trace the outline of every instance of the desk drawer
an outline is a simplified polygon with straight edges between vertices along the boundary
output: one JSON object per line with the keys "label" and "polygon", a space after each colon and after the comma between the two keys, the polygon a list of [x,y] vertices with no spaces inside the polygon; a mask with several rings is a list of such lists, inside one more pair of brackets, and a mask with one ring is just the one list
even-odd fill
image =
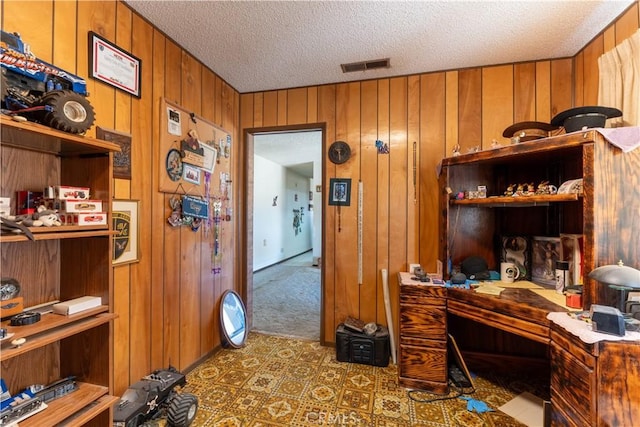
{"label": "desk drawer", "polygon": [[426,339],[446,341],[446,308],[438,306],[426,305],[400,304],[400,336],[408,336]]}
{"label": "desk drawer", "polygon": [[447,383],[448,379],[447,364],[447,353],[446,349],[420,347],[416,346],[407,345],[400,343],[399,376],[416,380],[421,381],[440,383]]}
{"label": "desk drawer", "polygon": [[579,416],[592,424],[596,413],[596,389],[595,360],[591,361],[591,367],[585,364],[552,341],[551,346],[551,396],[552,402],[571,418],[576,420]]}
{"label": "desk drawer", "polygon": [[401,285],[400,294],[400,304],[417,304],[424,305],[422,304],[445,306],[446,304],[446,288],[441,286],[425,285]]}

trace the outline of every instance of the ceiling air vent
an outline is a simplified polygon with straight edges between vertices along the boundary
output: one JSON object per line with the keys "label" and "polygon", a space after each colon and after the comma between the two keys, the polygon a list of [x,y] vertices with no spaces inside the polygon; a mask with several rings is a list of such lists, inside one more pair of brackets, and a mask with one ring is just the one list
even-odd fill
{"label": "ceiling air vent", "polygon": [[341,66],[343,73],[353,72],[360,71],[365,71],[380,68],[390,68],[390,61],[389,57],[384,59],[380,59],[360,62],[345,64],[341,64]]}

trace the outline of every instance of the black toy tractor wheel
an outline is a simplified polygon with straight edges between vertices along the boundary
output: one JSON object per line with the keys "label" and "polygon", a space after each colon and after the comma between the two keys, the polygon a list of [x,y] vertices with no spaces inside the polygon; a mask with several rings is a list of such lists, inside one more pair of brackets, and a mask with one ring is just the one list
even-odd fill
{"label": "black toy tractor wheel", "polygon": [[42,119],[43,123],[53,128],[70,133],[77,134],[83,133],[93,125],[95,118],[95,114],[93,108],[89,102],[84,96],[69,90],[59,90],[49,92],[42,97],[40,104],[49,108],[53,111],[46,111]]}
{"label": "black toy tractor wheel", "polygon": [[187,427],[194,421],[198,407],[198,401],[195,395],[188,393],[179,393],[174,396],[169,403],[167,411],[168,424],[173,427]]}

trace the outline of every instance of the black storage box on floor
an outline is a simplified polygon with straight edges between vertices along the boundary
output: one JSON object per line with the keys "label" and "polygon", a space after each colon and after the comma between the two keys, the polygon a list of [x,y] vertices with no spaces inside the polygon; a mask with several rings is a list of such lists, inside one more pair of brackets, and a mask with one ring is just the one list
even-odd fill
{"label": "black storage box on floor", "polygon": [[353,331],[348,329],[341,322],[336,331],[336,357],[338,361],[364,364],[383,367],[388,366],[390,354],[389,334],[387,328],[383,326],[378,326],[378,329],[374,335],[370,335]]}

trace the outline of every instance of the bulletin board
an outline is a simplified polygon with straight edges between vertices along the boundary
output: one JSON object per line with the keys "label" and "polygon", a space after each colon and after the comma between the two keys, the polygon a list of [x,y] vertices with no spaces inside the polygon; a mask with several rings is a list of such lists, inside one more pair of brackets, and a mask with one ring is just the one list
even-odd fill
{"label": "bulletin board", "polygon": [[163,99],[161,105],[159,172],[159,191],[164,193],[185,194],[209,198],[219,195],[224,182],[229,181],[231,142],[231,136],[227,131],[190,112],[175,104]]}

